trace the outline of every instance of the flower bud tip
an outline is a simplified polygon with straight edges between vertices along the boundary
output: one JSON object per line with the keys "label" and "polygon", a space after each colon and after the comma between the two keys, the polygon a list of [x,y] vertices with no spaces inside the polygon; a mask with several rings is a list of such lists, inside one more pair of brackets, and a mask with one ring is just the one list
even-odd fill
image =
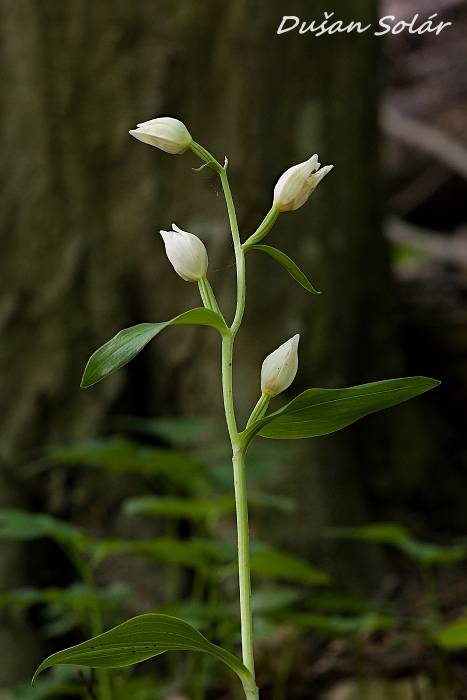
{"label": "flower bud tip", "polygon": [[161,117],[144,122],[138,123],[137,129],[128,131],[130,134],[142,142],[155,146],[166,152],[173,154],[182,154],[187,150],[192,142],[192,137],[183,123],[177,119],[170,117]]}
{"label": "flower bud tip", "polygon": [[296,375],[298,368],[298,345],[300,336],[297,334],[278,348],[265,359],[262,365],[261,376],[261,389],[263,394],[272,398],[287,389],[293,381]]}
{"label": "flower bud tip", "polygon": [[318,161],[318,157],[315,153],[309,160],[294,166],[285,171],[276,184],[274,191],[274,195],[273,206],[280,211],[286,211],[295,210],[302,206],[307,200],[319,183],[333,167],[331,164],[320,169],[321,164]]}
{"label": "flower bud tip", "polygon": [[165,231],[161,230],[160,233],[164,241],[167,256],[178,275],[187,281],[193,282],[198,281],[206,275],[208,264],[208,258],[206,249],[202,241],[195,235],[184,231],[174,224],[172,224],[172,231]]}

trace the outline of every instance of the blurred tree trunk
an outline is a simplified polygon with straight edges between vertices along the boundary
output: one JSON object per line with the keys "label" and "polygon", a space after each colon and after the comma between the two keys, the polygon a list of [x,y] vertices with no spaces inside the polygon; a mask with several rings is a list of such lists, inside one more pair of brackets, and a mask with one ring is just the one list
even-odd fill
{"label": "blurred tree trunk", "polygon": [[[273,262],[253,252],[249,258],[249,304],[236,355],[239,415],[244,420],[259,391],[259,370],[263,357],[297,331],[302,334],[299,375],[289,396],[312,385],[333,387],[393,376],[402,370],[391,317],[387,251],[380,232],[376,121],[378,48],[372,32],[321,36],[275,33],[285,12],[320,22],[329,6],[321,2],[219,2],[215,0],[129,0],[92,2],[88,0],[3,0],[1,7],[1,164],[3,184],[0,322],[1,434],[2,505],[20,505],[22,488],[15,476],[18,467],[37,455],[40,446],[95,436],[109,412],[117,409],[144,415],[217,414],[221,411],[218,339],[213,331],[195,328],[169,329],[129,366],[88,391],[79,389],[80,376],[89,354],[123,327],[143,321],[165,320],[198,303],[197,288],[178,279],[167,261],[157,231],[173,223],[200,235],[209,247],[211,280],[225,309],[234,310],[232,252],[221,189],[213,173],[191,171],[199,164],[192,154],[175,158],[132,140],[126,132],[137,123],[166,113],[183,119],[194,136],[220,159],[228,154],[231,183],[244,236],[252,232],[270,206],[273,185],[282,171],[318,151],[322,163],[335,163],[335,170],[300,211],[282,215],[269,240],[293,256],[324,295],[310,296]],[[407,454],[408,426],[418,421],[416,409],[404,408],[371,422],[370,443],[364,447],[361,428],[303,444],[290,466],[285,488],[296,495],[300,509],[296,520],[271,526],[271,533],[284,544],[306,554],[312,551],[316,528],[324,524],[361,522],[372,515],[367,499],[370,488],[392,490],[395,457]],[[375,16],[375,0],[336,0],[333,6],[337,20],[372,22]],[[18,648],[13,651],[19,663],[11,664],[11,630],[0,637],[0,687],[24,672],[27,665]],[[427,458],[414,437],[410,445],[417,458],[410,467],[398,461],[408,492],[417,486]],[[21,580],[21,558],[16,547],[3,548],[2,586]]]}

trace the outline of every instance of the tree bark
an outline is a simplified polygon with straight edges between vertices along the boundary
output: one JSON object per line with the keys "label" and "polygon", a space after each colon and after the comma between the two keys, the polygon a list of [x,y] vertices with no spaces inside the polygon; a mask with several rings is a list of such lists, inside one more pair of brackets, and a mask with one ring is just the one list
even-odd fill
{"label": "tree bark", "polygon": [[[130,139],[127,132],[137,123],[164,114],[183,119],[196,140],[221,159],[228,154],[231,183],[244,236],[252,232],[270,207],[273,184],[285,169],[318,151],[322,163],[334,163],[335,169],[299,212],[283,214],[269,240],[294,258],[324,294],[319,298],[306,294],[274,261],[249,253],[249,297],[245,326],[237,340],[235,389],[242,421],[258,397],[260,364],[265,356],[297,331],[302,335],[298,378],[286,397],[312,385],[334,387],[394,376],[402,368],[392,318],[387,251],[381,234],[378,175],[377,96],[378,47],[372,32],[322,36],[275,33],[285,11],[320,23],[329,7],[322,2],[252,2],[111,0],[3,0],[1,7],[1,166],[3,183],[0,324],[3,336],[0,349],[1,413],[0,451],[4,505],[22,503],[15,472],[44,446],[93,437],[113,409],[145,415],[220,414],[219,342],[213,330],[194,328],[168,329],[127,367],[87,391],[78,388],[81,374],[89,355],[121,328],[144,321],[166,320],[199,303],[196,287],[177,278],[166,258],[158,232],[174,223],[200,236],[208,246],[211,280],[223,308],[233,313],[234,283],[233,258],[221,189],[214,173],[192,171],[199,163],[192,154],[173,157]],[[285,487],[297,497],[300,517],[270,529],[275,539],[307,555],[313,550],[317,530],[322,524],[363,522],[372,513],[367,501],[370,461],[382,435],[390,450],[405,432],[402,420],[388,416],[374,421],[369,447],[364,445],[361,428],[307,442],[289,466]],[[336,19],[375,22],[375,2],[335,0]],[[9,585],[21,579],[21,559],[8,544]],[[5,644],[0,636],[0,686],[19,675],[3,663]],[[393,458],[384,453],[377,472],[387,486]],[[410,487],[417,484],[425,463],[423,454]]]}

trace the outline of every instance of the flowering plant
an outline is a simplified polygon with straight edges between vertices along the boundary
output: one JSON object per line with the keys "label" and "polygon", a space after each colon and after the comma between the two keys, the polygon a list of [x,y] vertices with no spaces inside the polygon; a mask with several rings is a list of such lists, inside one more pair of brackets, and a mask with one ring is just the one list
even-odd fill
{"label": "flowering plant", "polygon": [[301,207],[332,166],[320,167],[317,155],[287,170],[280,178],[275,187],[272,207],[256,231],[242,244],[227,174],[228,160],[222,165],[204,148],[193,140],[185,125],[168,116],[141,123],[131,134],[140,140],[172,154],[181,154],[189,149],[204,161],[201,168],[210,167],[219,174],[226,202],[234,247],[237,275],[237,304],[233,320],[229,326],[220,309],[214,293],[207,279],[208,258],[205,246],[199,238],[172,225],[173,231],[161,231],[168,257],[176,272],[185,280],[198,283],[203,307],[191,309],[166,322],[144,323],[121,331],[92,355],[85,369],[81,386],[89,387],[125,365],[167,326],[191,324],[209,326],[217,330],[222,338],[222,385],[226,421],[231,443],[237,521],[242,660],[211,642],[187,622],[175,617],[154,613],[139,615],[87,641],[49,656],[39,667],[35,675],[52,665],[73,664],[100,669],[102,681],[100,689],[101,700],[109,700],[111,691],[106,670],[131,665],[172,649],[200,651],[213,655],[236,672],[241,681],[248,700],[258,700],[258,691],[255,681],[251,606],[250,563],[245,458],[248,447],[256,435],[276,439],[309,438],[334,432],[373,412],[395,405],[424,392],[438,384],[436,380],[420,377],[387,380],[343,389],[309,389],[275,412],[267,413],[270,400],[290,386],[298,369],[298,335],[285,342],[264,360],[261,373],[261,395],[244,429],[240,431],[236,419],[232,388],[232,370],[234,341],[242,321],[246,302],[245,255],[251,248],[266,252],[284,266],[294,279],[311,293],[319,294],[296,264],[280,250],[259,243],[271,229],[280,213]]}

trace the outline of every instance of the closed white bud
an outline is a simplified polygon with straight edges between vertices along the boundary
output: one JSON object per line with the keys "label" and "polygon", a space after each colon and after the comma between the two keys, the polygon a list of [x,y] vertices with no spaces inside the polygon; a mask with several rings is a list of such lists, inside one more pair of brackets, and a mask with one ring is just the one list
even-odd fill
{"label": "closed white bud", "polygon": [[208,258],[206,249],[202,241],[196,235],[183,231],[172,223],[172,231],[165,231],[161,230],[160,233],[164,241],[167,257],[172,264],[177,274],[185,280],[193,282],[198,281],[206,275],[208,264]]}
{"label": "closed white bud", "polygon": [[270,397],[274,397],[288,388],[293,381],[296,375],[298,367],[298,345],[300,336],[297,334],[283,344],[266,358],[262,364],[261,377],[261,387],[262,393]]}
{"label": "closed white bud", "polygon": [[320,171],[320,164],[318,161],[318,157],[315,153],[309,160],[289,168],[279,179],[274,189],[274,195],[273,206],[281,212],[295,210],[303,205],[319,183],[333,167],[332,165],[324,166]]}
{"label": "closed white bud", "polygon": [[134,137],[143,142],[157,147],[162,150],[171,154],[182,154],[188,149],[193,139],[184,124],[180,121],[171,117],[160,117],[137,125],[138,128],[129,132]]}

